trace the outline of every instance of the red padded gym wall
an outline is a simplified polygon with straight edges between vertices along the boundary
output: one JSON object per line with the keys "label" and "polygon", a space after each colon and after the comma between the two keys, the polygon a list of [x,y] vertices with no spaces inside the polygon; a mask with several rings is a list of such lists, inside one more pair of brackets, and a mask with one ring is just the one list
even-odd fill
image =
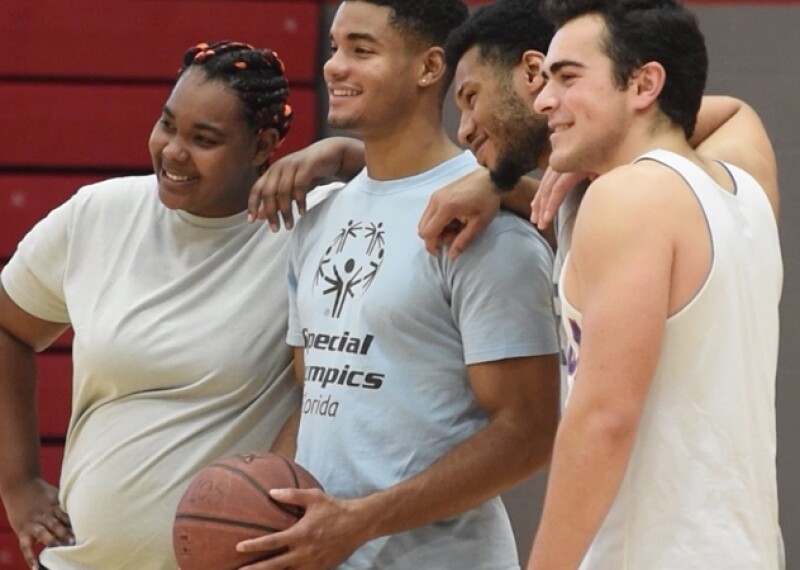
{"label": "red padded gym wall", "polygon": [[316,1],[156,0],[38,0],[4,0],[0,31],[0,113],[0,127],[6,135],[0,139],[0,259],[7,259],[21,236],[40,217],[71,194],[79,185],[116,174],[151,170],[146,140],[172,85],[184,49],[205,39],[235,39],[274,49],[285,62],[292,87],[291,104],[297,113],[282,154],[305,146],[317,137],[317,107],[316,94],[320,9]]}
{"label": "red padded gym wall", "polygon": [[[229,39],[274,49],[285,63],[291,87],[290,103],[296,112],[291,131],[279,155],[307,146],[318,137],[317,87],[319,83],[320,0],[36,0],[4,0],[0,22],[0,122],[0,220],[0,268],[7,261],[26,232],[49,211],[69,198],[82,185],[112,176],[152,171],[146,141],[172,86],[185,49],[202,41]],[[71,401],[71,333],[67,333],[37,359],[39,378],[39,409],[44,476],[57,484]],[[0,570],[21,570],[25,567],[4,514],[0,508]]]}

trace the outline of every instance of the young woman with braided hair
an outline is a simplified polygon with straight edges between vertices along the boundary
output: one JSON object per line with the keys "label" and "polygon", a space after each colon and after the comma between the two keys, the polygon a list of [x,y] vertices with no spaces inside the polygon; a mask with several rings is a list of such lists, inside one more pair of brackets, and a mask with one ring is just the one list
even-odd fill
{"label": "young woman with braided hair", "polygon": [[[291,351],[284,344],[287,313],[284,246],[288,235],[271,233],[262,225],[247,224],[248,192],[288,130],[291,114],[282,64],[274,53],[238,43],[224,42],[197,46],[187,51],[182,69],[149,139],[155,175],[111,179],[83,188],[29,232],[1,276],[0,306],[0,493],[26,559],[32,568],[175,570],[170,530],[175,508],[188,479],[199,469],[222,455],[254,448],[279,448],[292,432],[291,414],[299,407],[299,390],[293,379]],[[70,325],[75,329],[73,406],[59,491],[41,479],[36,416],[34,354],[50,345]],[[38,562],[32,548],[37,542],[47,546]]]}

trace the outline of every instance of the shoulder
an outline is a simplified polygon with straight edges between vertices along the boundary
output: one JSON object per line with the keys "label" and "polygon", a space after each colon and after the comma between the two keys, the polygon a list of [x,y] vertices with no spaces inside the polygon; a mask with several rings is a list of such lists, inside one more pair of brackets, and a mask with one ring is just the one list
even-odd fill
{"label": "shoulder", "polygon": [[626,195],[630,198],[635,198],[634,194],[639,195],[644,199],[650,199],[656,196],[653,192],[643,193],[638,190],[645,189],[657,191],[665,185],[673,185],[681,183],[681,179],[672,168],[655,160],[644,159],[633,163],[619,166],[596,178],[587,188],[587,194],[597,194],[600,189],[607,193],[609,198]]}
{"label": "shoulder", "polygon": [[695,206],[696,202],[691,191],[681,176],[670,168],[653,161],[642,161],[637,163],[619,167],[595,179],[589,187],[579,207],[572,236],[571,253],[575,259],[582,259],[594,265],[606,263],[630,250],[668,251],[680,231],[680,221],[687,208]]}
{"label": "shoulder", "polygon": [[81,187],[63,203],[52,211],[36,225],[37,231],[45,231],[49,228],[69,228],[87,225],[96,226],[99,221],[110,217],[103,214],[107,212],[120,213],[125,216],[132,216],[134,211],[138,210],[137,203],[157,199],[155,176],[146,177],[130,177],[109,179],[89,184]]}
{"label": "shoulder", "polygon": [[321,185],[313,189],[308,195],[306,213],[299,217],[295,226],[291,233],[290,241],[294,244],[295,248],[311,244],[319,231],[323,231],[326,222],[338,207],[342,207],[341,199],[347,189],[352,183],[335,182],[330,184]]}
{"label": "shoulder", "polygon": [[154,174],[142,176],[127,176],[107,179],[90,184],[82,187],[79,192],[85,194],[93,194],[99,192],[105,193],[109,195],[122,195],[134,193],[136,194],[145,188],[157,190],[157,180]]}
{"label": "shoulder", "polygon": [[628,227],[646,226],[657,218],[664,217],[679,204],[678,196],[691,197],[691,191],[682,176],[670,167],[652,160],[643,160],[637,163],[620,166],[596,178],[588,187],[579,208],[579,217],[586,219],[606,220],[605,225]]}
{"label": "shoulder", "polygon": [[331,196],[339,192],[346,184],[343,182],[334,182],[332,183],[320,185],[311,190],[307,196],[307,208],[309,211],[319,204],[327,200]]}
{"label": "shoulder", "polygon": [[537,251],[549,257],[553,257],[552,249],[543,235],[527,220],[502,209],[494,218],[485,231],[483,236],[476,238],[479,242],[484,239],[497,242],[501,245],[506,245],[511,248],[529,251]]}
{"label": "shoulder", "polygon": [[[476,271],[489,273],[494,269],[507,268],[522,265],[527,266],[526,271],[532,266],[536,267],[550,278],[555,254],[545,239],[531,223],[509,212],[501,211],[483,232],[458,257],[454,262],[454,268],[472,268]],[[521,259],[526,263],[520,264]],[[446,259],[446,255],[441,256]]]}
{"label": "shoulder", "polygon": [[114,178],[101,181],[82,187],[78,190],[73,199],[79,207],[98,207],[118,205],[130,206],[134,203],[138,203],[157,200],[157,182],[155,174],[146,176],[133,176]]}

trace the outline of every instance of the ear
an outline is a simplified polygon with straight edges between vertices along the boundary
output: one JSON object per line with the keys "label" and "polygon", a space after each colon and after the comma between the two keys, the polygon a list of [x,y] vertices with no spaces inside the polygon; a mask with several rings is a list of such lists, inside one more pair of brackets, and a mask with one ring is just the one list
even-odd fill
{"label": "ear", "polygon": [[535,96],[540,91],[544,84],[544,78],[542,74],[545,59],[545,55],[541,52],[534,50],[528,50],[523,53],[520,61],[517,67],[522,74],[525,87],[528,93]]}
{"label": "ear", "polygon": [[648,62],[641,66],[631,77],[630,84],[634,107],[639,110],[645,109],[657,103],[658,98],[663,89],[666,79],[666,72],[663,66],[657,62]]}
{"label": "ear", "polygon": [[280,138],[279,132],[273,128],[263,128],[256,132],[256,146],[255,153],[252,159],[253,166],[260,168],[267,162],[278,145]]}
{"label": "ear", "polygon": [[427,49],[422,53],[421,58],[420,71],[417,84],[421,87],[426,87],[441,81],[445,73],[446,64],[444,51],[441,47],[435,46]]}

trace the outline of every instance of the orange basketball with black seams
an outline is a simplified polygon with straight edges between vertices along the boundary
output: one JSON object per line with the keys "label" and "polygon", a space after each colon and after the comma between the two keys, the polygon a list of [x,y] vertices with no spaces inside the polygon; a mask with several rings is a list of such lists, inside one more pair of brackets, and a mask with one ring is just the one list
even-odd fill
{"label": "orange basketball with black seams", "polygon": [[245,540],[284,530],[294,524],[304,513],[302,508],[277,502],[269,496],[269,490],[282,488],[321,489],[319,482],[303,467],[280,455],[268,452],[252,452],[224,458],[213,463],[196,474],[185,491],[177,508],[173,529],[173,548],[180,570],[234,570],[245,565],[270,558],[279,553],[240,553],[235,550],[236,544]]}

